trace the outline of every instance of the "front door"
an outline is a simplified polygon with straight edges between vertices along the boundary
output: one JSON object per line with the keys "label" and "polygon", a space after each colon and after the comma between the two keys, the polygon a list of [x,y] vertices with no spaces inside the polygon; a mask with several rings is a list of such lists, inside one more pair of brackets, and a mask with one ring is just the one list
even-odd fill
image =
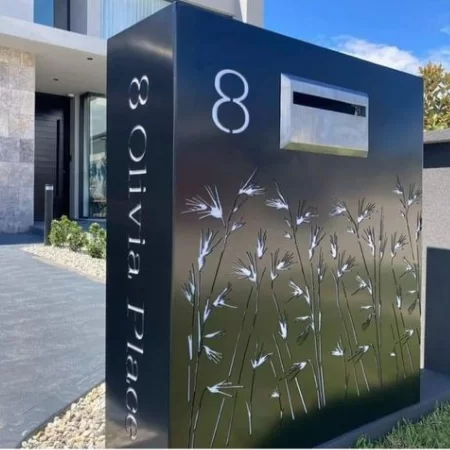
{"label": "front door", "polygon": [[43,221],[44,213],[45,185],[50,184],[54,186],[54,217],[58,218],[64,214],[68,215],[69,210],[70,170],[69,123],[70,105],[70,99],[66,97],[37,93],[36,98],[35,137],[35,176],[34,211],[35,221]]}

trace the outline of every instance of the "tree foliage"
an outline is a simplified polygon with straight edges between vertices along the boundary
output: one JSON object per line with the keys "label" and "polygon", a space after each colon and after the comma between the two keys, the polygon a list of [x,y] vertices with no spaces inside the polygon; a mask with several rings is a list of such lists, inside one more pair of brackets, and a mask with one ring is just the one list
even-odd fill
{"label": "tree foliage", "polygon": [[430,62],[419,69],[420,73],[423,77],[424,81],[424,129],[430,130],[450,128],[450,75],[441,64],[434,64]]}

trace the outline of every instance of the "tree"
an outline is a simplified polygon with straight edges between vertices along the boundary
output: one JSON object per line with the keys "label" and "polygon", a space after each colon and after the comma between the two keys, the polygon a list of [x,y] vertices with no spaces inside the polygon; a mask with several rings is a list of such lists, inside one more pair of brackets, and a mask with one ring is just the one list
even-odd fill
{"label": "tree", "polygon": [[450,128],[450,72],[447,72],[441,64],[434,64],[430,62],[426,65],[419,68],[420,73],[423,77],[424,81],[424,129],[430,130]]}

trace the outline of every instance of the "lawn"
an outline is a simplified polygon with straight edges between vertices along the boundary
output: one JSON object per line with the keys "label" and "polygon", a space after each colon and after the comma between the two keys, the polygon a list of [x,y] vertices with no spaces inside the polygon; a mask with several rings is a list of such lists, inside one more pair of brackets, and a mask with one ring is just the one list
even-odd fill
{"label": "lawn", "polygon": [[371,441],[363,437],[359,439],[354,448],[450,448],[450,403],[446,403],[438,406],[434,412],[415,423],[411,423],[405,420],[398,423],[394,429],[387,435],[379,440]]}

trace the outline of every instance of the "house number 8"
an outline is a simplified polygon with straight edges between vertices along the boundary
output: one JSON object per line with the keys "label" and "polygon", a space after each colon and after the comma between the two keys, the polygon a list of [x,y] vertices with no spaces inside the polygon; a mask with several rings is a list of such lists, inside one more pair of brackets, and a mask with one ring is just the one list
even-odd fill
{"label": "house number 8", "polygon": [[[212,116],[214,124],[221,130],[227,133],[236,134],[241,133],[247,129],[250,120],[249,113],[245,105],[242,102],[248,97],[249,87],[247,81],[243,75],[236,71],[229,69],[224,69],[217,73],[215,80],[215,88],[220,97],[214,105],[212,111]],[[233,129],[229,129],[223,126],[219,119],[218,114],[221,105],[230,102],[235,104],[244,112],[244,124],[239,128]],[[221,84],[223,76],[230,74],[236,76],[242,81],[243,87],[243,94],[237,98],[231,98],[223,92]]]}
{"label": "house number 8", "polygon": [[[133,78],[129,86],[129,91],[131,91],[132,86],[135,85],[138,93],[138,97],[136,102],[134,103],[130,97],[129,102],[130,109],[134,110],[140,105],[144,105],[147,103],[149,95],[149,78],[144,74],[140,79],[136,78]],[[144,98],[142,94],[143,86],[145,86],[144,92],[146,93]]]}

